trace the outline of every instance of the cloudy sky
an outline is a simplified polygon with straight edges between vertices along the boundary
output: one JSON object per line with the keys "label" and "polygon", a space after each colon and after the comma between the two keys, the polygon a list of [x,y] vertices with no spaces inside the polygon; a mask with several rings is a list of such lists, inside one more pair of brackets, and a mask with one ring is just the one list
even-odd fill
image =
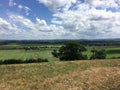
{"label": "cloudy sky", "polygon": [[113,38],[120,38],[120,0],[0,0],[0,39],[51,39],[94,39]]}

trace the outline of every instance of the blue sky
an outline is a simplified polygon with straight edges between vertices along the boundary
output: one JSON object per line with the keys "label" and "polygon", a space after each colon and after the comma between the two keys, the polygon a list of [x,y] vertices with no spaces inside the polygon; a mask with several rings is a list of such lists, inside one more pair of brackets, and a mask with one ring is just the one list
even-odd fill
{"label": "blue sky", "polygon": [[0,39],[37,39],[35,40],[42,39],[93,39],[114,38],[120,38],[120,0],[0,0]]}

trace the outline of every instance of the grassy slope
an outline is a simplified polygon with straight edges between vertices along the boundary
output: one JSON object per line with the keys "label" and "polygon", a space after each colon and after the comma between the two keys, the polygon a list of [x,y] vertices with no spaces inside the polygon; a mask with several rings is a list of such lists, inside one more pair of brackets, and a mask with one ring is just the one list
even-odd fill
{"label": "grassy slope", "polygon": [[120,90],[120,60],[96,60],[92,61],[82,61],[64,62],[53,62],[37,64],[29,64],[11,65],[1,65],[0,68],[0,90]]}

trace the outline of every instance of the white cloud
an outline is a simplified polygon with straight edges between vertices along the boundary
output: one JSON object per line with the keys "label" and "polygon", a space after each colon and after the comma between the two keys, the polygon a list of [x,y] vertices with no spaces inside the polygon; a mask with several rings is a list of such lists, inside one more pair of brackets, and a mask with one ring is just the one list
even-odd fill
{"label": "white cloud", "polygon": [[18,5],[18,8],[22,10],[24,10],[26,15],[29,15],[29,11],[31,11],[31,9],[29,7],[21,5]]}
{"label": "white cloud", "polygon": [[[54,10],[58,10],[57,12],[54,12],[53,17],[49,25],[45,20],[44,20],[37,17],[36,18],[34,21],[34,22],[29,19],[19,15],[9,15],[9,20],[5,20],[2,18],[0,18],[0,38],[7,37],[7,38],[18,39],[62,39],[86,39],[105,38],[120,38],[120,13],[119,11],[115,11],[113,12],[109,10],[108,12],[106,9],[111,7],[114,8],[119,8],[116,3],[112,0],[109,2],[107,4],[105,0],[86,0],[85,3],[80,3],[76,0],[39,0],[39,2],[44,4],[50,9],[56,11]],[[24,9],[25,11],[25,6],[19,5],[18,7],[23,10]],[[63,12],[59,11],[61,8],[62,7]],[[97,7],[102,7],[99,9],[95,7]],[[73,8],[71,9],[67,9],[71,7]]]}
{"label": "white cloud", "polygon": [[9,0],[9,6],[13,6],[18,5],[13,1],[15,0]]}
{"label": "white cloud", "polygon": [[85,3],[90,5],[91,6],[105,8],[117,8],[118,6],[117,2],[115,2],[119,0],[85,0]]}
{"label": "white cloud", "polygon": [[40,31],[44,31],[42,32],[47,31],[49,31],[47,32],[51,31],[50,27],[48,26],[45,20],[41,20],[38,18],[36,18],[36,23],[35,27]]}
{"label": "white cloud", "polygon": [[53,23],[63,26],[65,31],[67,32],[65,33],[70,33],[68,34],[75,37],[73,38],[112,38],[109,36],[115,37],[119,37],[120,33],[120,25],[119,27],[120,21],[120,12],[115,12],[107,11],[104,9],[99,9],[101,10],[94,8],[96,7],[89,8],[91,7],[86,5],[88,4],[80,4],[76,7],[79,7],[75,10],[69,10],[65,12],[59,13],[61,12],[58,12],[53,15],[55,17],[52,20]]}
{"label": "white cloud", "polygon": [[33,23],[32,21],[28,19],[21,16],[14,15],[10,15],[12,16],[9,16],[12,23],[13,23],[18,26],[18,27],[23,29],[24,30],[28,32],[39,31],[46,32],[50,32],[51,30],[49,24],[48,26],[45,20],[42,20],[38,18],[36,18],[36,22]]}
{"label": "white cloud", "polygon": [[59,26],[58,27],[55,25],[54,24],[48,25],[45,20],[42,20],[38,18],[36,18],[36,22],[33,23],[32,21],[24,17],[16,15],[10,15],[9,17],[9,21],[3,20],[5,19],[0,18],[0,38],[3,39],[3,38],[6,39],[6,38],[13,39],[49,39],[60,38],[63,33],[64,35],[64,32],[63,27]]}
{"label": "white cloud", "polygon": [[20,28],[21,28],[26,31],[26,30],[30,31],[30,30],[34,29],[34,24],[33,24],[31,20],[30,22],[30,20],[25,18],[21,16],[14,15],[10,15],[12,16],[9,16],[12,23],[13,23],[19,27]]}
{"label": "white cloud", "polygon": [[22,31],[19,29],[18,29],[16,25],[12,24],[11,24],[5,20],[1,18],[0,19],[0,38],[3,39],[8,39],[12,38],[13,39],[19,37],[15,35],[19,35]]}
{"label": "white cloud", "polygon": [[[73,8],[73,4],[77,5],[80,4],[81,4],[81,0],[36,0],[40,2],[38,3],[41,3],[45,5],[46,7],[54,12],[59,11],[66,11],[70,9],[72,6]],[[120,0],[84,0],[84,3],[90,6],[91,7],[102,8],[103,9],[110,8],[114,8],[119,10],[120,8]]]}
{"label": "white cloud", "polygon": [[78,1],[76,0],[36,0],[43,4],[51,10],[54,11],[60,10],[61,7],[64,7],[64,10],[68,10],[71,6],[71,5],[76,3]]}

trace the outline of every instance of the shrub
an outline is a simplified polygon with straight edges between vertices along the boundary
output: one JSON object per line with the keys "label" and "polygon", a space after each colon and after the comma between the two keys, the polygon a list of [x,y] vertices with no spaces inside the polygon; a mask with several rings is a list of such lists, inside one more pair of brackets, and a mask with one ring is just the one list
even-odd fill
{"label": "shrub", "polygon": [[36,59],[31,58],[29,59],[28,59],[24,62],[27,63],[34,63],[45,62],[49,62],[47,61],[49,60],[40,58]]}
{"label": "shrub", "polygon": [[0,65],[4,63],[2,62],[4,61],[0,60]]}
{"label": "shrub", "polygon": [[3,63],[4,64],[16,64],[23,63],[23,61],[22,60],[12,59],[6,59],[8,60],[4,60]]}
{"label": "shrub", "polygon": [[106,57],[106,51],[104,50],[95,50],[91,56],[90,59],[105,59]]}
{"label": "shrub", "polygon": [[31,59],[27,59],[23,61],[24,60],[18,59],[11,59],[3,60],[5,61],[0,60],[0,64],[16,64],[29,63],[37,63],[44,62],[48,62],[48,60],[46,59],[40,59],[42,58],[35,59],[29,58]]}

